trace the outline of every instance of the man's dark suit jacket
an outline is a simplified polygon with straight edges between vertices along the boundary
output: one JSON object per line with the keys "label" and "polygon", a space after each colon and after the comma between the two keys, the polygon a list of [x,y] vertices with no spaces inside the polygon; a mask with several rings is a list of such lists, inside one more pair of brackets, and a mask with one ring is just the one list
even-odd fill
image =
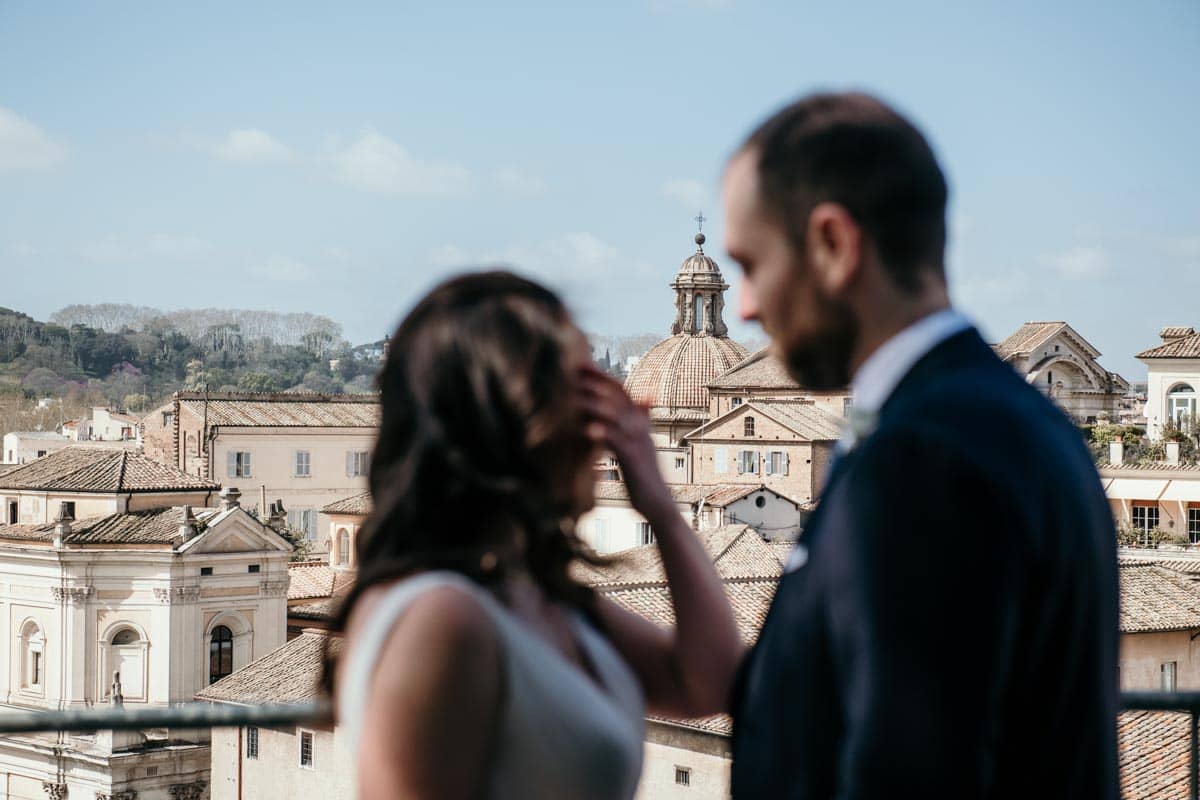
{"label": "man's dark suit jacket", "polygon": [[1109,506],[1080,433],[1059,410],[995,356],[975,330],[966,330],[937,345],[909,371],[880,411],[877,428],[835,465],[822,498],[800,542],[809,550],[806,564],[783,575],[761,636],[743,668],[734,697],[733,798],[912,798],[916,800],[991,798],[1109,800],[1117,797],[1116,734],[1118,648],[1116,538]]}

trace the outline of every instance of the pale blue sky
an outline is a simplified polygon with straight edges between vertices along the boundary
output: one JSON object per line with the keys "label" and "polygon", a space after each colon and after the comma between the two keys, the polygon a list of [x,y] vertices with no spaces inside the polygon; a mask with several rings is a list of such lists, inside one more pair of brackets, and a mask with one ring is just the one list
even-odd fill
{"label": "pale blue sky", "polygon": [[[817,88],[862,87],[890,99],[913,117],[932,139],[951,180],[953,294],[994,340],[1028,319],[1067,319],[1105,354],[1103,363],[1137,381],[1145,376],[1132,354],[1154,344],[1161,324],[1200,324],[1200,2],[817,3],[740,0],[630,0],[587,11],[552,2],[543,6],[368,3],[43,3],[0,0],[0,303],[42,317],[70,302],[126,302],[164,307],[224,306],[315,311],[338,319],[355,343],[379,338],[429,284],[465,264],[505,260],[562,288],[588,328],[601,333],[665,332],[673,311],[667,282],[691,248],[695,212],[704,209],[711,247],[736,291],[739,275],[722,250],[717,188],[723,159],[755,122],[787,99]],[[734,325],[734,335],[755,336],[758,330]]]}

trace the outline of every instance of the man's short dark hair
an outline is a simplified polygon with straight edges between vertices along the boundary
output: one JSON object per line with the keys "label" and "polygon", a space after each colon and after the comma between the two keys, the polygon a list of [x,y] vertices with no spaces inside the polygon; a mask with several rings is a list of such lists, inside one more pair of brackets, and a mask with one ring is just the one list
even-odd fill
{"label": "man's short dark hair", "polygon": [[794,244],[802,250],[810,212],[820,202],[834,202],[843,206],[863,229],[892,279],[902,288],[916,290],[921,269],[931,269],[944,279],[946,181],[928,142],[909,121],[878,99],[862,93],[827,93],[804,97],[776,113],[752,133],[740,151],[756,153],[762,198],[773,212],[779,214]]}

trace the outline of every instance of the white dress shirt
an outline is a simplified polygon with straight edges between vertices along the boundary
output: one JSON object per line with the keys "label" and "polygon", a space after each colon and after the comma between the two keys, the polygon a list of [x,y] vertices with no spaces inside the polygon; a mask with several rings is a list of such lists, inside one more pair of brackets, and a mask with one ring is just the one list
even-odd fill
{"label": "white dress shirt", "polygon": [[847,426],[837,446],[838,452],[844,454],[853,448],[863,428],[873,426],[868,420],[874,420],[885,403],[902,379],[920,359],[948,338],[973,326],[970,320],[955,310],[947,308],[924,317],[893,336],[871,354],[854,375],[852,382],[852,405]]}

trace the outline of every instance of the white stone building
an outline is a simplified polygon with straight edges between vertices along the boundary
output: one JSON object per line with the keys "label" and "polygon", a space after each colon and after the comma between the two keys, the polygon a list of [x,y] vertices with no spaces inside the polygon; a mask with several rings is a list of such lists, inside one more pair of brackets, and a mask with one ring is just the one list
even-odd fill
{"label": "white stone building", "polygon": [[75,444],[70,438],[54,431],[23,431],[5,433],[2,442],[2,457],[0,463],[15,465],[24,464]]}
{"label": "white stone building", "polygon": [[1163,424],[1168,420],[1189,431],[1194,430],[1200,418],[1200,333],[1190,326],[1165,327],[1160,333],[1161,344],[1138,354],[1138,359],[1148,367],[1148,378],[1146,408],[1147,434],[1154,439],[1160,438]]}
{"label": "white stone building", "polygon": [[1098,362],[1100,352],[1064,321],[1048,322],[1027,322],[994,348],[999,356],[1008,363],[1032,385],[1044,392],[1078,423],[1093,423],[1103,416],[1116,422],[1120,416],[1122,399],[1131,386],[1119,375],[1103,368]]}
{"label": "white stone building", "polygon": [[[237,489],[225,490],[219,508],[163,507],[74,518],[65,504],[57,521],[0,525],[0,636],[12,644],[0,664],[3,705],[9,710],[68,709],[122,701],[126,707],[164,706],[190,700],[198,690],[278,647],[284,640],[288,559],[292,546],[239,506]],[[203,797],[211,766],[208,732],[164,729],[125,734],[66,735],[54,733],[0,737],[0,783],[7,797],[137,798],[141,800],[177,800]],[[173,487],[151,485],[150,492]]]}

